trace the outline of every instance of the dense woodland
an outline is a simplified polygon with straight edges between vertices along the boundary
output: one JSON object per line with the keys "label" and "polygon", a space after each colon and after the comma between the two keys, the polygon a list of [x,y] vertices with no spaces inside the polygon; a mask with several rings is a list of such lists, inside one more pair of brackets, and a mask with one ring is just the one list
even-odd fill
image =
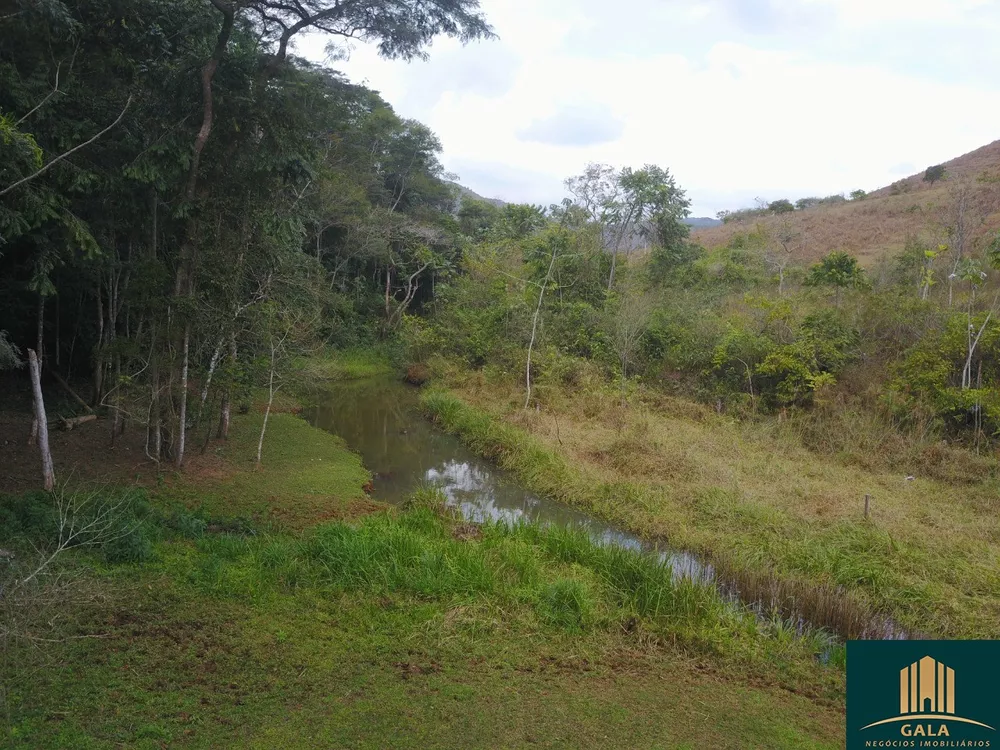
{"label": "dense woodland", "polygon": [[546,386],[585,387],[589,377],[618,383],[624,404],[637,383],[691,397],[743,418],[795,417],[808,444],[821,451],[891,454],[894,447],[957,439],[980,452],[1000,431],[1000,327],[996,318],[998,242],[978,231],[996,200],[995,180],[955,187],[955,222],[936,229],[936,242],[916,233],[903,253],[865,270],[846,253],[834,253],[812,267],[799,262],[801,239],[788,225],[747,223],[725,246],[708,251],[691,241],[684,222],[690,203],[667,169],[651,165],[631,170],[591,164],[565,183],[571,198],[550,207],[493,204],[459,196],[437,158],[442,146],[425,125],[399,116],[377,93],[288,53],[295,35],[310,29],[328,33],[334,57],[353,39],[375,41],[384,56],[405,59],[421,55],[435,34],[471,41],[492,33],[472,0],[393,0],[374,4],[137,2],[7,3],[0,46],[0,254],[4,366],[16,368],[37,351],[43,374],[70,380],[110,417],[111,440],[128,422],[146,430],[149,459],[183,464],[189,428],[200,423],[225,438],[231,412],[255,386],[274,392],[300,355],[320,348],[372,348],[390,340],[410,365],[449,359],[524,384],[525,406],[544,405]]}
{"label": "dense woodland", "polygon": [[37,351],[44,368],[71,377],[90,376],[92,404],[111,410],[117,430],[125,419],[147,425],[149,457],[183,463],[187,425],[210,407],[224,437],[235,392],[261,381],[273,384],[279,361],[320,341],[336,346],[367,344],[397,328],[404,312],[427,296],[433,280],[455,269],[460,252],[452,192],[442,180],[438,140],[424,125],[399,117],[377,93],[347,81],[336,72],[289,56],[289,42],[308,29],[328,34],[333,55],[353,38],[374,42],[385,57],[407,59],[422,55],[431,39],[440,33],[468,41],[492,34],[473,0],[395,0],[379,3],[230,3],[220,2],[134,3],[6,3],[0,13],[0,145],[0,276],[4,288],[0,327],[11,347]]}

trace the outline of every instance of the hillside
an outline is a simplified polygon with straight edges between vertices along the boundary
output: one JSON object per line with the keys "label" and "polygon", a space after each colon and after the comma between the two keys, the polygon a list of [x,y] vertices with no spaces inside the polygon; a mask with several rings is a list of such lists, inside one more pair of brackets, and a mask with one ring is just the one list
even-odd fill
{"label": "hillside", "polygon": [[693,228],[705,228],[721,226],[722,222],[717,219],[709,217],[687,217],[681,221]]}
{"label": "hillside", "polygon": [[945,163],[947,178],[934,184],[924,183],[922,171],[873,192],[863,199],[741,221],[733,221],[717,227],[693,229],[692,238],[709,249],[726,245],[736,233],[749,231],[759,224],[772,234],[782,226],[793,238],[791,245],[796,260],[812,262],[834,250],[843,250],[857,256],[866,265],[870,266],[880,259],[892,257],[903,249],[909,236],[930,246],[950,242],[948,228],[962,223],[967,227],[965,247],[971,251],[977,240],[1000,226],[1000,188],[994,178],[1000,175],[1000,140]]}
{"label": "hillside", "polygon": [[457,190],[459,207],[461,205],[461,201],[466,198],[491,204],[499,208],[505,206],[506,202],[497,198],[486,198],[472,190],[459,183],[454,181],[447,180],[445,182]]}

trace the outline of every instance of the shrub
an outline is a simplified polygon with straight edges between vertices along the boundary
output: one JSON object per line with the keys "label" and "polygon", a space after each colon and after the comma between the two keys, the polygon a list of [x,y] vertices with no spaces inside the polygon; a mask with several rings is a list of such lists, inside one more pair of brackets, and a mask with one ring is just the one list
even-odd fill
{"label": "shrub", "polygon": [[927,168],[923,177],[923,181],[932,184],[943,179],[946,175],[946,168],[942,165],[935,165]]}
{"label": "shrub", "polygon": [[827,285],[840,289],[865,287],[867,283],[864,271],[859,264],[856,258],[842,251],[834,251],[829,254],[818,263],[812,267],[805,281],[806,285],[815,286]]}

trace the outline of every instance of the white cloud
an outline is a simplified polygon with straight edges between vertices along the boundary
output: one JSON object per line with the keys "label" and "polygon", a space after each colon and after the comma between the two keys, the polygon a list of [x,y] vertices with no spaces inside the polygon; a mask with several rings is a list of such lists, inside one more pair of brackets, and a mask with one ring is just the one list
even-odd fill
{"label": "white cloud", "polygon": [[811,0],[833,6],[837,11],[839,16],[847,23],[857,26],[869,26],[892,22],[903,21],[961,23],[970,13],[987,7],[993,4],[993,0]]}
{"label": "white cloud", "polygon": [[[993,140],[1000,113],[1000,89],[988,79],[953,82],[851,53],[851,27],[890,31],[898,23],[929,23],[942,44],[963,44],[960,36],[948,37],[949,23],[964,27],[966,13],[992,13],[981,0],[753,0],[742,7],[740,21],[728,26],[720,15],[734,0],[619,1],[614,7],[592,0],[539,3],[529,0],[488,0],[482,4],[502,39],[463,47],[446,40],[433,46],[429,62],[404,63],[379,60],[371,49],[358,48],[349,62],[336,64],[352,78],[377,88],[403,114],[420,118],[438,133],[444,145],[444,164],[480,194],[549,204],[562,198],[561,179],[579,172],[589,160],[625,165],[656,163],[670,168],[688,190],[698,214],[712,213],[758,196],[772,198],[834,193],[857,188],[873,189],[898,179],[900,164],[924,165],[944,161]],[[521,139],[542,121],[558,125],[567,108],[606,114],[607,121],[622,123],[621,133],[608,131],[605,138],[559,138]],[[794,30],[833,9],[836,27],[822,30],[826,51],[820,56]],[[322,44],[310,38],[299,51],[316,58]],[[623,32],[622,18],[630,19],[634,34]]]}

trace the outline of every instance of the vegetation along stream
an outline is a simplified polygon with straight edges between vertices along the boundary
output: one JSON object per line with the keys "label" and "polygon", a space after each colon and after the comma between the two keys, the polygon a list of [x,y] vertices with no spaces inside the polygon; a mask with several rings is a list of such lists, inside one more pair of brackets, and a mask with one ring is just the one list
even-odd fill
{"label": "vegetation along stream", "polygon": [[420,412],[418,389],[386,377],[338,384],[327,391],[305,415],[313,425],[342,437],[362,458],[374,476],[374,499],[400,505],[417,487],[431,485],[442,491],[448,504],[469,521],[532,522],[584,529],[597,542],[648,552],[669,563],[674,576],[716,586],[729,601],[745,603],[763,616],[778,611],[801,631],[815,625],[847,638],[904,639],[912,636],[887,617],[875,615],[828,596],[796,597],[772,577],[724,571],[690,552],[674,549],[662,542],[650,542],[557,501],[534,494],[520,485],[514,477],[471,452],[459,439],[434,427]]}

